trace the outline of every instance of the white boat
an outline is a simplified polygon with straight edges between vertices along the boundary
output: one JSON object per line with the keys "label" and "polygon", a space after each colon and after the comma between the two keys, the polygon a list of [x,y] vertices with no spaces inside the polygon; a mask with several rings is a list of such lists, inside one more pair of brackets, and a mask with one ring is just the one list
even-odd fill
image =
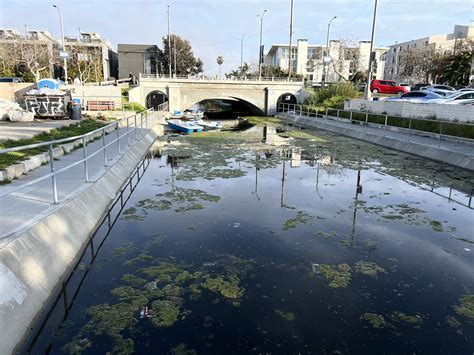
{"label": "white boat", "polygon": [[168,123],[168,127],[182,132],[188,133],[201,132],[203,131],[203,127],[199,125],[194,122],[187,121],[183,121],[179,119],[169,119],[167,125]]}
{"label": "white boat", "polygon": [[205,129],[203,130],[219,130],[223,128],[223,126],[220,122],[206,121],[202,119],[198,119],[200,120],[194,120],[193,122],[200,126],[201,126]]}

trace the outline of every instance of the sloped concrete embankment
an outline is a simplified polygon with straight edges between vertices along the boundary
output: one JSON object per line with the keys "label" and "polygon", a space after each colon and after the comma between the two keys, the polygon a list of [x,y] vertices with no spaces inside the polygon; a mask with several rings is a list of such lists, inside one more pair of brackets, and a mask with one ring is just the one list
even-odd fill
{"label": "sloped concrete embankment", "polygon": [[132,147],[110,167],[98,181],[79,191],[76,196],[67,201],[53,212],[4,246],[0,250],[0,354],[9,354],[14,352],[22,341],[29,335],[32,326],[50,300],[51,296],[75,263],[88,239],[98,225],[117,193],[146,154],[155,140],[163,131],[163,126],[157,126]]}
{"label": "sloped concrete embankment", "polygon": [[473,155],[469,155],[430,145],[424,145],[419,143],[391,137],[384,135],[384,131],[380,130],[380,134],[375,134],[359,130],[351,129],[350,126],[346,127],[342,127],[339,125],[334,125],[317,120],[313,118],[283,114],[279,114],[278,117],[288,120],[298,125],[302,125],[315,128],[322,129],[353,138],[375,144],[406,153],[416,155],[421,157],[448,164],[474,171],[474,159]]}

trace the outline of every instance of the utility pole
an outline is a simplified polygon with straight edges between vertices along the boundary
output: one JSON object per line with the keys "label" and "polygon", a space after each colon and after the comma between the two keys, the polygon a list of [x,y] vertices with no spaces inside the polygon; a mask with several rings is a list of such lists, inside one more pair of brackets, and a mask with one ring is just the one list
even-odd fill
{"label": "utility pole", "polygon": [[176,78],[177,76],[177,60],[176,43],[176,35],[173,31],[174,48],[174,74]]}
{"label": "utility pole", "polygon": [[260,37],[259,56],[259,80],[261,80],[262,69],[263,59],[263,50],[262,46],[263,34],[263,22],[264,16],[267,11],[266,8],[261,15],[257,15],[257,17],[260,17]]}
{"label": "utility pole", "polygon": [[167,5],[168,24],[168,52],[169,76],[170,80],[172,76],[171,69],[172,71],[171,62],[171,48],[170,29],[170,5]]}
{"label": "utility pole", "polygon": [[57,5],[52,5],[59,11],[61,30],[62,45],[62,49],[63,55],[62,53],[63,59],[64,73],[65,79],[64,81],[67,85],[68,80],[67,69],[67,54],[65,50],[64,30],[62,14],[61,11]]}
{"label": "utility pole", "polygon": [[289,43],[289,50],[288,69],[288,78],[292,77],[291,76],[291,71],[292,67],[291,63],[292,51],[292,44],[293,28],[293,24],[294,4],[294,0],[291,0],[291,7],[290,24]]}
{"label": "utility pole", "polygon": [[374,42],[375,39],[376,21],[377,14],[378,0],[375,0],[373,19],[372,28],[371,40],[370,49],[370,55],[368,71],[368,77],[366,87],[364,93],[364,99],[367,100],[371,99],[372,97],[370,89],[372,78],[373,63],[375,60],[375,56],[373,52]]}
{"label": "utility pole", "polygon": [[323,56],[323,74],[322,87],[325,87],[326,81],[327,83],[328,67],[330,59],[330,51],[329,42],[330,28],[332,21],[338,17],[334,15],[334,18],[333,16],[328,24],[327,33],[326,50],[326,54],[324,58]]}
{"label": "utility pole", "polygon": [[242,76],[243,62],[243,55],[244,41],[245,33],[243,33],[241,40],[241,51],[240,68],[240,76]]}

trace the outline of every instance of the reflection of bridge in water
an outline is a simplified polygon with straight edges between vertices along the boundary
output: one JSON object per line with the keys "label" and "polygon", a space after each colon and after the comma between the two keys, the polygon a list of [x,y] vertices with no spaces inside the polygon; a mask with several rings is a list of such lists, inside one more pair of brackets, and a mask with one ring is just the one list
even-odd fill
{"label": "reflection of bridge in water", "polygon": [[141,75],[139,85],[133,88],[129,92],[130,101],[137,102],[148,107],[152,107],[168,101],[170,111],[183,111],[205,100],[214,99],[237,101],[246,106],[256,113],[270,115],[276,113],[278,104],[287,103],[302,103],[307,96],[307,92],[303,90],[303,81],[293,81],[269,79],[259,81],[243,80],[220,80],[173,78],[164,78]]}

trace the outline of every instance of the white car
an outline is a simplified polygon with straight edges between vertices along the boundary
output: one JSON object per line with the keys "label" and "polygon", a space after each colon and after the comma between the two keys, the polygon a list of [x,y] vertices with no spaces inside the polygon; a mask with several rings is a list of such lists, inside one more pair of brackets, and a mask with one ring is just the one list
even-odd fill
{"label": "white car", "polygon": [[432,100],[431,99],[430,103],[449,104],[463,104],[470,101],[474,100],[474,90],[470,91],[466,91],[456,92],[453,94],[444,98]]}
{"label": "white car", "polygon": [[432,91],[443,96],[448,96],[454,93],[455,93],[455,89],[447,85],[430,85],[420,89],[420,90],[425,91]]}

